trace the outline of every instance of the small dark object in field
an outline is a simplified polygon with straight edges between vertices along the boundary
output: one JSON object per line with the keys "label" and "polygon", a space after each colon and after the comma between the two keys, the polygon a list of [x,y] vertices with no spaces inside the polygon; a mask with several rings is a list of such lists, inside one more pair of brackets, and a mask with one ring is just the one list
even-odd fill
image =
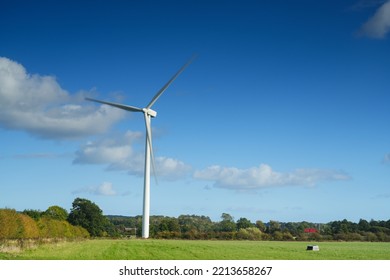
{"label": "small dark object in field", "polygon": [[308,245],[306,250],[315,251],[319,251],[319,246],[317,245]]}

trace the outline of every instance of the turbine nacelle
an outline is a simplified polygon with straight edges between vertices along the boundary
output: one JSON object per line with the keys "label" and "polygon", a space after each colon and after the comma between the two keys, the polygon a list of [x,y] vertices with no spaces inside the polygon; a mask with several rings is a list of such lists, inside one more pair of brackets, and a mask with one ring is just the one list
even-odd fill
{"label": "turbine nacelle", "polygon": [[153,118],[155,118],[157,116],[157,112],[149,108],[143,108],[142,111]]}

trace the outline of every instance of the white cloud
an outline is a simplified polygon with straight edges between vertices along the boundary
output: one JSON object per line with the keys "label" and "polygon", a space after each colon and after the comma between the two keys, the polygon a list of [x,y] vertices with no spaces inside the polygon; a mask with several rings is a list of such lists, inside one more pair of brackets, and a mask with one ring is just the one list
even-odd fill
{"label": "white cloud", "polygon": [[116,195],[116,191],[113,188],[112,184],[113,183],[105,182],[99,186],[95,189],[94,188],[94,193],[98,195],[102,195],[107,196]]}
{"label": "white cloud", "polygon": [[321,181],[336,180],[346,180],[350,178],[344,173],[339,171],[316,169],[298,169],[289,173],[284,173],[273,171],[269,165],[261,164],[260,166],[247,169],[240,169],[232,167],[223,167],[216,165],[194,173],[194,178],[204,180],[213,181],[215,187],[239,190],[252,190],[270,187],[293,186],[314,186]]}
{"label": "white cloud", "polygon": [[87,193],[95,195],[109,196],[113,196],[117,194],[113,187],[112,183],[108,182],[103,182],[102,184],[98,186],[90,187],[78,190],[73,192],[74,194],[83,193]]}
{"label": "white cloud", "polygon": [[360,34],[368,37],[380,39],[385,37],[390,30],[390,0],[385,3],[379,7],[375,14],[362,26],[360,30]]}
{"label": "white cloud", "polygon": [[143,136],[140,132],[135,132],[129,131],[122,135],[115,138],[106,138],[96,141],[90,141],[82,147],[76,153],[76,158],[73,163],[80,164],[108,164],[113,165],[113,170],[116,165],[120,166],[122,163],[126,162],[129,157],[134,157],[134,152],[132,146],[133,142]]}
{"label": "white cloud", "polygon": [[[73,163],[78,164],[100,164],[107,165],[107,170],[114,170],[125,171],[132,175],[140,176],[144,176],[144,147],[140,148],[141,152],[134,148],[136,142],[144,137],[141,132],[135,132],[129,131],[124,135],[119,135],[115,138],[108,138],[89,142],[78,150],[76,153],[76,157]],[[158,179],[175,180],[186,177],[191,170],[190,166],[176,159],[165,157],[156,157],[155,160],[156,174]]]}
{"label": "white cloud", "polygon": [[156,174],[159,179],[161,177],[165,179],[172,181],[186,177],[188,175],[192,168],[188,165],[181,161],[176,159],[164,157],[157,157],[156,160]]}
{"label": "white cloud", "polygon": [[0,57],[0,126],[9,129],[22,130],[37,136],[44,138],[64,139],[71,138],[76,138],[106,131],[113,123],[124,117],[124,112],[108,106],[103,105],[99,107],[82,105],[83,98],[82,94],[71,95],[58,84],[55,77],[28,74],[23,66],[7,58]]}

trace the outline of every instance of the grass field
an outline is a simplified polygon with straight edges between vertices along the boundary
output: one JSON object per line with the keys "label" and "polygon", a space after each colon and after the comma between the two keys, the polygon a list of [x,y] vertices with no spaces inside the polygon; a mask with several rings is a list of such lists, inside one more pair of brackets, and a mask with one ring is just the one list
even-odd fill
{"label": "grass field", "polygon": [[306,251],[307,242],[245,241],[193,241],[171,240],[88,240],[77,242],[66,242],[43,245],[37,248],[11,253],[0,253],[0,259],[10,259],[14,260],[23,259],[46,260],[217,260],[254,260],[258,259],[271,260],[390,260],[390,243],[346,242],[325,242],[315,243],[320,246],[320,251]]}

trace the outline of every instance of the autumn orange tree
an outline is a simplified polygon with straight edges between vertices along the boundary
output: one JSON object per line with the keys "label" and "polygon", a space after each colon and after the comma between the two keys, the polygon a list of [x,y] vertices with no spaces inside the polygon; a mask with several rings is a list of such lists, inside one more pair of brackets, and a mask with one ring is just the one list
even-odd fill
{"label": "autumn orange tree", "polygon": [[[25,239],[48,238],[85,238],[90,236],[87,230],[79,226],[73,226],[67,221],[59,218],[56,214],[52,215],[46,213],[46,215],[43,215],[36,220],[28,215],[20,213],[13,209],[0,209],[0,239]],[[59,210],[59,213],[64,212],[56,207],[49,207],[49,211],[54,209]],[[64,215],[60,215],[61,218]]]}

